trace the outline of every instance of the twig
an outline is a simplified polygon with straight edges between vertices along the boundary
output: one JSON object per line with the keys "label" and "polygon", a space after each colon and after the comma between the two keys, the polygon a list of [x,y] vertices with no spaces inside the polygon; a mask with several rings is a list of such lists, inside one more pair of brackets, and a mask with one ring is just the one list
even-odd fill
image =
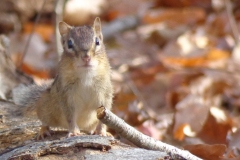
{"label": "twig", "polygon": [[44,0],[44,1],[40,10],[39,13],[38,13],[33,26],[32,29],[31,33],[29,37],[26,45],[24,49],[23,54],[19,63],[18,68],[20,69],[22,66],[24,58],[26,55],[29,45],[33,35],[33,33],[37,25],[42,13],[44,6],[45,6],[46,0]]}
{"label": "twig", "polygon": [[190,152],[183,150],[177,148],[168,144],[163,143],[143,134],[124,122],[123,120],[119,118],[109,110],[104,107],[100,107],[97,111],[97,116],[100,121],[106,124],[109,128],[114,129],[117,133],[130,141],[137,146],[143,148],[153,150],[159,150],[165,152],[166,152],[174,159],[178,159],[197,160],[203,160],[191,154]]}

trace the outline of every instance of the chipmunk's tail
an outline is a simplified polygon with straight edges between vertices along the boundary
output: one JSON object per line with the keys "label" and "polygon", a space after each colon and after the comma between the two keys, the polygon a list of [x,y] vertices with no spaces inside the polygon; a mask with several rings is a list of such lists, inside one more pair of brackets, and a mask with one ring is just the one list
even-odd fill
{"label": "chipmunk's tail", "polygon": [[28,86],[23,85],[19,85],[19,86],[13,89],[13,100],[15,104],[23,106],[34,106],[33,104],[41,97],[42,93],[48,89],[51,85],[53,81],[54,80],[49,80],[44,82],[40,85],[33,84]]}

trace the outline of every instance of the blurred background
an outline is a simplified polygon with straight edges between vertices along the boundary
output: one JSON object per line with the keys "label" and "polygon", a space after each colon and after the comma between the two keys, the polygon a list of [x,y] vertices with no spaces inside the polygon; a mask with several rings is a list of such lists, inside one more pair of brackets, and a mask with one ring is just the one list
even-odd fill
{"label": "blurred background", "polygon": [[[56,67],[62,51],[57,27],[58,21],[64,21],[73,26],[84,25],[91,25],[97,16],[101,18],[103,34],[108,56],[113,70],[112,77],[115,92],[113,112],[137,129],[145,134],[162,141],[180,147],[196,144],[207,144],[211,145],[222,144],[226,146],[225,157],[237,157],[240,153],[240,116],[240,35],[240,0],[234,0],[100,0],[0,0],[0,33],[9,38],[2,40],[0,48],[3,47],[15,65],[17,69],[32,77],[36,83],[43,79],[55,78],[56,72]],[[125,143],[130,143],[123,139]]]}

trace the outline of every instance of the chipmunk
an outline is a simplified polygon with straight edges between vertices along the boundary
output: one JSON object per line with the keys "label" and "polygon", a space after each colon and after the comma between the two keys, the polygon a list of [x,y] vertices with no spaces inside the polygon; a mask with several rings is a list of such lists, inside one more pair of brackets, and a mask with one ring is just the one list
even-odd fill
{"label": "chipmunk", "polygon": [[58,68],[58,73],[53,82],[49,81],[42,85],[41,86],[33,85],[21,90],[17,89],[14,91],[13,98],[16,104],[23,105],[34,108],[36,111],[38,117],[42,123],[38,138],[44,138],[44,135],[50,135],[50,127],[60,127],[68,129],[69,132],[67,137],[80,135],[82,130],[106,136],[107,135],[106,126],[97,120],[96,111],[99,106],[104,106],[110,110],[112,106],[113,91],[110,76],[111,68],[106,53],[101,30],[101,23],[100,18],[97,17],[94,22],[93,27],[87,26],[72,27],[64,22],[59,22],[59,31],[61,36],[61,40],[63,48],[63,53]]}

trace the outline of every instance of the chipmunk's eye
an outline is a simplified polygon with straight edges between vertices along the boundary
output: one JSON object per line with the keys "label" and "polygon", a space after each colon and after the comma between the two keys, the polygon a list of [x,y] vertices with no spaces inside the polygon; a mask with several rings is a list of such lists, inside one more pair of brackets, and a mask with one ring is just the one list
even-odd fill
{"label": "chipmunk's eye", "polygon": [[71,49],[73,48],[73,43],[71,39],[69,39],[68,42],[68,48]]}
{"label": "chipmunk's eye", "polygon": [[96,46],[100,45],[98,38],[96,36],[95,42]]}

